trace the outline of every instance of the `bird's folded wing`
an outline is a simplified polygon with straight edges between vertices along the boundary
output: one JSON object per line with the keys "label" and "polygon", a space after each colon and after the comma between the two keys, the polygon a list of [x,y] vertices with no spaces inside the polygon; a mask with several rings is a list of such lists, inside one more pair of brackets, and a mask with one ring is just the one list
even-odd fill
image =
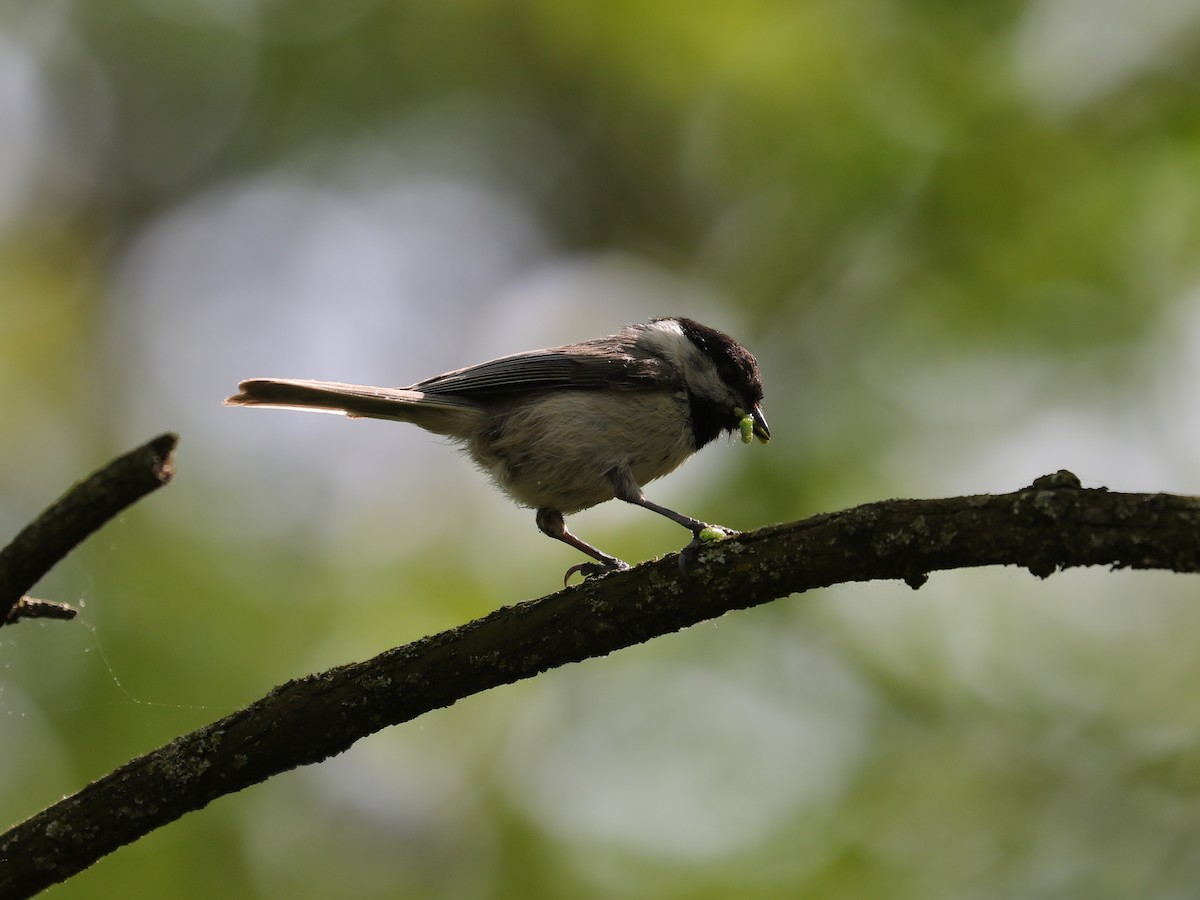
{"label": "bird's folded wing", "polygon": [[661,388],[670,382],[672,374],[664,360],[648,357],[636,357],[620,352],[600,340],[566,347],[515,354],[436,376],[411,386],[411,390],[422,391],[428,396],[463,395],[490,395],[558,388],[631,390]]}

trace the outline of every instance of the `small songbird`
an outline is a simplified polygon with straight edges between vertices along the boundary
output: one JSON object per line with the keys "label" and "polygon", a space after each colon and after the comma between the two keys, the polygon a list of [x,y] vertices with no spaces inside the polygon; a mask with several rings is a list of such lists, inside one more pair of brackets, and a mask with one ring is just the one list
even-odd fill
{"label": "small songbird", "polygon": [[625,327],[613,335],[558,347],[515,354],[442,374],[403,388],[385,388],[306,380],[252,379],[239,383],[240,393],[225,400],[227,405],[295,408],[409,422],[460,443],[477,465],[517,503],[536,510],[536,522],[542,533],[566,543],[595,560],[570,567],[563,583],[576,571],[587,577],[629,568],[627,564],[576,537],[566,527],[564,516],[616,498],[660,513],[692,531],[694,544],[731,533],[654,503],[645,497],[642,486],[672,471],[720,434],[739,431],[744,442],[769,440],[770,432],[762,411],[763,387],[755,356],[726,334],[687,318],[667,317]]}

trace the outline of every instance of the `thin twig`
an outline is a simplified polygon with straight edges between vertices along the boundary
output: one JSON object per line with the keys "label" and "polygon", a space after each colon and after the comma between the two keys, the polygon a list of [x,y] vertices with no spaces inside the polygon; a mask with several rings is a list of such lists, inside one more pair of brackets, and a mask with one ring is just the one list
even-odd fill
{"label": "thin twig", "polygon": [[5,619],[6,623],[11,624],[22,619],[31,618],[46,618],[62,620],[70,620],[77,616],[78,610],[68,604],[55,601],[47,601],[23,595],[10,610]]}
{"label": "thin twig", "polygon": [[72,618],[75,612],[69,606],[26,598],[26,593],[77,545],[108,521],[145,495],[169,482],[173,474],[171,455],[178,442],[177,435],[166,433],[119,457],[74,486],[14,538],[0,553],[0,626],[28,617]]}

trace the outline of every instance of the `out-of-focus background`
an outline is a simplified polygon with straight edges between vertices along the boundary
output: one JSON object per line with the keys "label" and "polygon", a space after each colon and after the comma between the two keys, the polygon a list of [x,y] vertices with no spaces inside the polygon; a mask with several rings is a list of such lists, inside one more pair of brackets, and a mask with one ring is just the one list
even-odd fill
{"label": "out-of-focus background", "polygon": [[[75,624],[27,622],[0,635],[0,819],[11,824],[137,755],[235,708],[291,677],[371,654],[555,588],[576,555],[550,540],[438,440],[408,426],[220,406],[241,377],[275,375],[397,385],[500,354],[595,336],[655,314],[686,314],[729,331],[754,349],[765,371],[771,446],[716,445],[650,491],[655,500],[742,529],[888,497],[1007,491],[1064,466],[1090,486],[1200,493],[1200,4],[1186,0],[1056,0],[979,4],[847,0],[668,2],[289,0],[42,0],[0,7],[0,524],[9,536],[79,476],[164,429],[181,433],[177,480],[106,528],[38,587],[37,595],[82,605]],[[1079,571],[1040,581],[1017,569],[938,574],[918,593],[898,584],[856,585],[789,599],[482,696],[366,740],[342,757],[221,800],[103,861],[50,895],[261,898],[1192,897],[1200,877],[1200,607],[1193,577]],[[571,520],[587,539],[633,562],[677,549],[688,536],[659,517],[611,504]]]}

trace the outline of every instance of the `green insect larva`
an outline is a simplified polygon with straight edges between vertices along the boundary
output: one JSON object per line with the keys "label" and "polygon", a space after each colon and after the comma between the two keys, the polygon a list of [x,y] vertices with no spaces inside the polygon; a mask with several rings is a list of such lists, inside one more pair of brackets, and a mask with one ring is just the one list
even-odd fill
{"label": "green insect larva", "polygon": [[754,418],[750,415],[745,415],[740,421],[739,426],[742,443],[747,444],[752,442],[754,434]]}

